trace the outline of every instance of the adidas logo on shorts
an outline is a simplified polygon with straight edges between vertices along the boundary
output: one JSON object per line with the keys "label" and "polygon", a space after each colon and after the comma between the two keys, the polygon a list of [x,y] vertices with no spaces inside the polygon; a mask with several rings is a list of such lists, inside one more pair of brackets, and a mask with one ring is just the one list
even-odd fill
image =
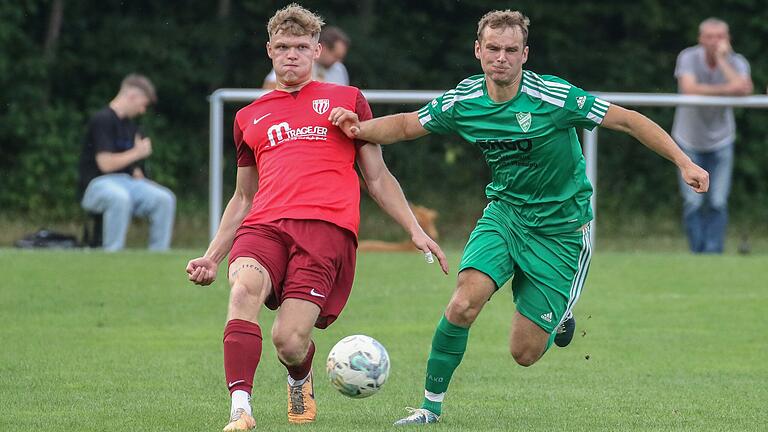
{"label": "adidas logo on shorts", "polygon": [[542,317],[540,318],[548,322],[551,322],[552,320],[552,316],[553,316],[552,312],[548,312],[548,313],[543,314],[539,317]]}

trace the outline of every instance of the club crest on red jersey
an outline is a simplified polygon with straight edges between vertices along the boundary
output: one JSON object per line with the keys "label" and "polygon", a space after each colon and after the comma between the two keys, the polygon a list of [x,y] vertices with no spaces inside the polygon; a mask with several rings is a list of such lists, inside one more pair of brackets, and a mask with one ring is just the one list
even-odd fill
{"label": "club crest on red jersey", "polygon": [[313,108],[316,113],[320,115],[322,115],[327,112],[329,108],[330,102],[329,104],[329,99],[316,99],[314,100],[313,101]]}

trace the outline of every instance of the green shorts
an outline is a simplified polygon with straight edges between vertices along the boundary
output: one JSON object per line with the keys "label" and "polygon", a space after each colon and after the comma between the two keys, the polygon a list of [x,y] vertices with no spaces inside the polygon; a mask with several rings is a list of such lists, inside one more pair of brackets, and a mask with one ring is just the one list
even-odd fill
{"label": "green shorts", "polygon": [[516,310],[550,334],[567,317],[580,296],[587,274],[591,257],[591,250],[589,226],[574,232],[544,235],[522,225],[509,205],[500,201],[493,201],[488,206],[470,236],[461,260],[459,271],[470,268],[481,271],[495,281],[497,290],[513,277],[512,288]]}

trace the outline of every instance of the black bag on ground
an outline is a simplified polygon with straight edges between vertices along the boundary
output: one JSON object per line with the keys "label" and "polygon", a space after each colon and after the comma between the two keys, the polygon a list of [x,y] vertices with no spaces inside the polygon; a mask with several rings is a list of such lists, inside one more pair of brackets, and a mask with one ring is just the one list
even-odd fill
{"label": "black bag on ground", "polygon": [[15,246],[18,248],[74,248],[80,246],[76,237],[72,235],[57,232],[45,229],[41,229],[34,233],[30,234],[15,242]]}

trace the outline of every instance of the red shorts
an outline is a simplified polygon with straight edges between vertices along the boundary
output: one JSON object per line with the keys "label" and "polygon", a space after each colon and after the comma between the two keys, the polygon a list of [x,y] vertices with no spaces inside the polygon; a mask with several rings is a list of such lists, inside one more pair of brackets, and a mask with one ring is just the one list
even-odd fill
{"label": "red shorts", "polygon": [[313,220],[281,219],[252,226],[241,226],[237,231],[229,257],[229,265],[238,257],[248,257],[256,259],[269,273],[272,283],[272,291],[265,303],[268,308],[275,311],[286,298],[302,299],[316,304],[321,310],[314,327],[323,328],[327,327],[340,315],[349,297],[354,277],[356,261],[356,238],[352,232],[326,221]]}

